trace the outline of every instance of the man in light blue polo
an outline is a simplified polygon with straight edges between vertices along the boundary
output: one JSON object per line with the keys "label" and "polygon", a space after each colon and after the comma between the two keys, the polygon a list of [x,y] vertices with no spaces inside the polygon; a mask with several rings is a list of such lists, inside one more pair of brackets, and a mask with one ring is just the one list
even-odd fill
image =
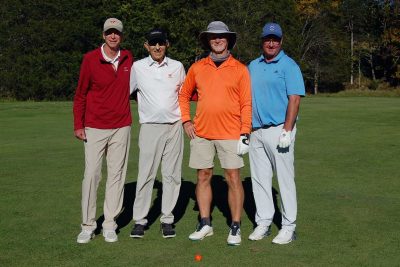
{"label": "man in light blue polo", "polygon": [[297,205],[294,169],[294,148],[296,129],[296,123],[301,97],[305,95],[304,81],[299,67],[294,60],[287,56],[281,48],[283,39],[281,27],[275,23],[267,23],[264,27],[261,35],[263,55],[249,63],[252,88],[252,124],[253,130],[250,140],[249,154],[253,191],[256,207],[256,213],[255,218],[257,226],[249,237],[250,240],[260,240],[271,233],[270,227],[275,213],[272,194],[272,177],[275,172],[279,185],[282,215],[282,228],[272,242],[276,244],[287,244],[296,239],[295,233],[297,210]]}

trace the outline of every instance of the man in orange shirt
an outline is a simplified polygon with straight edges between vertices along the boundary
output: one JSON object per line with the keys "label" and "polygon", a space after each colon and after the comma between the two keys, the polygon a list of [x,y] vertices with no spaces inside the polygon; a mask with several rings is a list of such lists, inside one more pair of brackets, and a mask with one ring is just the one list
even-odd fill
{"label": "man in orange shirt", "polygon": [[[188,237],[192,240],[201,240],[206,237],[214,234],[210,219],[210,209],[212,198],[211,180],[213,172],[215,152],[218,156],[228,185],[228,201],[232,217],[232,223],[227,241],[229,245],[240,245],[241,241],[240,226],[241,214],[243,206],[244,196],[243,188],[240,177],[240,169],[244,164],[242,156],[248,152],[248,138],[251,127],[251,101],[250,78],[247,68],[230,54],[230,50],[234,47],[236,40],[236,33],[229,31],[227,25],[220,21],[214,21],[209,24],[207,30],[199,35],[200,42],[211,51],[209,56],[198,61],[191,66],[180,93],[179,100],[184,130],[191,140],[190,144],[191,148],[189,166],[197,171],[197,178],[196,195],[201,219],[196,231]],[[193,123],[190,116],[190,100],[193,93],[197,89],[198,98],[196,113]]]}

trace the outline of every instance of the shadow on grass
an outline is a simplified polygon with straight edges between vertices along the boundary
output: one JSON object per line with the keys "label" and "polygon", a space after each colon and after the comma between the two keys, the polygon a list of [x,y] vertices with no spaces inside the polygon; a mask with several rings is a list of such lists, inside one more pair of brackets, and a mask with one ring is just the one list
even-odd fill
{"label": "shadow on grass", "polygon": [[[132,219],[133,211],[133,207],[136,191],[136,181],[131,183],[125,184],[123,202],[122,211],[119,215],[116,220],[117,226],[118,224],[117,232],[131,223]],[[195,184],[189,181],[186,181],[182,178],[180,193],[177,203],[173,211],[175,223],[179,222],[183,217],[190,200],[191,199],[195,200]],[[153,201],[147,217],[148,222],[146,228],[148,228],[153,224],[154,224],[161,214],[162,192],[162,183],[156,179],[153,188],[157,192],[156,197]],[[96,221],[97,225],[95,232],[96,235],[100,234],[102,229],[102,224],[104,221],[104,215],[100,215]]]}
{"label": "shadow on grass", "polygon": [[[135,198],[136,186],[136,182],[132,182],[132,183],[125,184],[124,188],[124,192],[123,203],[121,211],[122,211],[119,215],[116,220],[118,227],[116,231],[119,232],[119,230],[129,224],[132,219],[133,207],[134,200]],[[104,221],[104,214],[103,214],[96,220],[97,226],[95,233],[96,235],[100,234],[102,229],[102,224]]]}
{"label": "shadow on grass", "polygon": [[[231,226],[231,215],[228,203],[228,186],[223,176],[217,175],[213,175],[211,182],[213,200],[211,206],[211,215],[215,208],[218,208],[225,218],[227,226]],[[196,185],[191,181],[187,181],[182,178],[181,188],[177,203],[173,211],[175,220],[174,223],[179,222],[183,217],[189,203],[190,199],[194,200],[195,204],[193,208],[194,211],[199,211],[195,193],[195,189]],[[117,232],[131,223],[136,189],[136,182],[125,184],[125,186],[122,211],[116,220],[117,226],[118,224]],[[251,177],[246,177],[242,183],[243,185],[245,195],[243,208],[246,215],[253,225],[253,227],[256,227],[255,217],[256,209],[252,189]],[[147,217],[148,223],[146,228],[148,228],[153,224],[154,224],[161,214],[162,192],[162,183],[156,179],[154,183],[153,189],[157,190],[157,194],[152,204]],[[280,230],[281,228],[281,213],[277,204],[277,197],[278,193],[276,189],[272,188],[275,211],[273,222]],[[95,232],[96,235],[100,234],[102,228],[102,224],[104,220],[104,215],[101,215],[97,220],[97,228]],[[198,222],[200,219],[200,215],[198,215]]]}
{"label": "shadow on grass", "polygon": [[184,178],[182,178],[182,182],[180,192],[180,194],[178,198],[177,203],[173,212],[175,220],[175,223],[179,222],[183,217],[184,215],[190,200],[191,199],[195,201],[196,201],[195,190],[195,186],[196,186],[193,182],[184,180]]}
{"label": "shadow on grass", "polygon": [[[213,199],[211,207],[211,213],[213,212],[214,208],[218,208],[221,212],[225,218],[227,226],[230,226],[232,222],[231,215],[228,203],[228,186],[223,176],[218,175],[214,175],[211,182],[213,195]],[[242,183],[244,190],[244,204],[243,206],[245,214],[252,223],[255,228],[257,225],[255,221],[256,208],[254,199],[252,189],[251,177],[246,177]],[[273,222],[280,230],[281,228],[281,213],[277,204],[277,197],[278,193],[276,189],[272,188],[273,199],[274,203],[275,211]],[[198,220],[200,219],[198,216]]]}
{"label": "shadow on grass", "polygon": [[[254,229],[257,225],[255,221],[256,208],[252,190],[252,186],[251,177],[246,177],[243,182],[243,186],[245,194],[244,205],[244,210],[248,218],[252,223]],[[275,211],[273,219],[273,224],[275,224],[280,230],[282,227],[282,215],[279,208],[277,202],[278,204],[277,195],[279,194],[277,190],[273,187],[272,188],[272,193]]]}

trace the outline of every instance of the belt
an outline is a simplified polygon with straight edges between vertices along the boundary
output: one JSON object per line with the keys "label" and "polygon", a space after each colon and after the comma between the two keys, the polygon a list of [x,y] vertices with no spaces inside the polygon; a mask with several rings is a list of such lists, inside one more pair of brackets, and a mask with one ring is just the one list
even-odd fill
{"label": "belt", "polygon": [[268,129],[272,127],[276,127],[283,124],[284,123],[279,123],[281,124],[274,124],[264,125],[260,127],[253,128],[253,131],[260,129]]}
{"label": "belt", "polygon": [[268,125],[264,125],[260,128],[264,129],[268,129],[269,128],[279,126],[277,125],[272,124]]}

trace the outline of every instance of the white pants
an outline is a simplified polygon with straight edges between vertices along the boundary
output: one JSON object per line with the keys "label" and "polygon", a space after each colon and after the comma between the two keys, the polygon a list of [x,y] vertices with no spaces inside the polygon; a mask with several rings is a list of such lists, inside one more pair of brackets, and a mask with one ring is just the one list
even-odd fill
{"label": "white pants", "polygon": [[255,220],[258,225],[263,225],[267,226],[271,225],[275,211],[273,202],[272,189],[272,182],[273,174],[276,173],[279,186],[280,196],[280,200],[282,215],[282,228],[290,230],[295,230],[297,213],[297,205],[294,168],[294,150],[296,127],[292,130],[292,142],[288,150],[278,148],[279,138],[284,124],[278,126],[265,129],[258,129],[251,134],[249,152],[250,165],[251,171],[253,192],[256,206],[256,213]]}
{"label": "white pants", "polygon": [[104,208],[104,221],[102,226],[104,230],[115,230],[117,226],[115,219],[121,210],[123,202],[124,185],[126,176],[130,142],[130,135],[131,127],[127,126],[122,128],[112,129],[98,129],[85,127],[85,131],[87,139],[85,146],[85,169],[84,178],[82,184],[82,229],[94,231],[97,228],[96,217],[97,188],[101,179],[101,173],[103,157],[106,154],[107,168],[107,177],[105,193]]}
{"label": "white pants", "polygon": [[161,215],[160,222],[171,224],[175,221],[172,212],[178,199],[181,185],[181,172],[184,144],[182,123],[179,121],[173,124],[142,124],[140,129],[139,138],[139,147],[140,151],[139,158],[138,175],[136,189],[136,194],[133,209],[133,219],[136,224],[147,225],[147,216],[151,205],[153,185],[156,177],[159,166],[161,162],[162,185],[163,187],[162,194]]}

